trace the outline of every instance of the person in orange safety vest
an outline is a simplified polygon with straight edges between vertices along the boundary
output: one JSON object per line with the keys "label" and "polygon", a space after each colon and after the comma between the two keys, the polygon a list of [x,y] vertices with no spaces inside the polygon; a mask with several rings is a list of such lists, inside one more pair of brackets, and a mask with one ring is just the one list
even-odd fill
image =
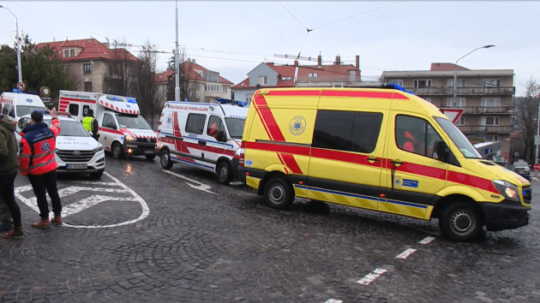
{"label": "person in orange safety vest", "polygon": [[37,199],[37,203],[40,210],[41,221],[30,225],[35,228],[50,228],[49,211],[46,195],[47,191],[52,202],[53,210],[55,216],[51,221],[58,225],[62,225],[61,213],[62,209],[61,203],[57,188],[56,175],[57,164],[55,158],[56,138],[60,132],[60,123],[56,116],[56,110],[53,108],[50,112],[52,119],[50,128],[43,121],[43,113],[35,111],[31,115],[30,126],[24,128],[23,132],[24,134],[20,142],[20,151],[19,156],[20,168],[22,175],[28,176]]}

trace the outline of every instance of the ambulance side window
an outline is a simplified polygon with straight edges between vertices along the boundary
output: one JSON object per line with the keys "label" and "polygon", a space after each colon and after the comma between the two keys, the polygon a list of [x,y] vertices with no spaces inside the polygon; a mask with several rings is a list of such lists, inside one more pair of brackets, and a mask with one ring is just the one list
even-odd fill
{"label": "ambulance side window", "polygon": [[113,117],[109,114],[104,114],[103,123],[103,125],[101,126],[109,128],[116,129],[116,124]]}
{"label": "ambulance side window", "polygon": [[9,104],[3,104],[2,113],[2,114],[7,115],[8,115],[9,110],[10,106]]}
{"label": "ambulance side window", "polygon": [[71,103],[69,106],[68,112],[72,115],[77,116],[78,116],[79,110],[79,105],[77,104]]}
{"label": "ambulance side window", "polygon": [[405,151],[424,156],[433,157],[434,149],[434,145],[436,141],[441,141],[442,139],[429,123],[424,119],[402,115],[398,115],[396,118],[395,134],[397,147]]}
{"label": "ambulance side window", "polygon": [[317,114],[312,147],[337,150],[365,153],[371,153],[375,149],[378,138],[382,120],[382,113],[353,112],[347,111],[335,111],[319,110]]}
{"label": "ambulance side window", "polygon": [[188,117],[186,127],[186,132],[196,134],[203,134],[205,122],[206,122],[206,115],[202,114],[189,114]]}
{"label": "ambulance side window", "polygon": [[216,138],[218,130],[224,130],[222,119],[216,116],[211,116],[208,123],[207,130],[207,135]]}

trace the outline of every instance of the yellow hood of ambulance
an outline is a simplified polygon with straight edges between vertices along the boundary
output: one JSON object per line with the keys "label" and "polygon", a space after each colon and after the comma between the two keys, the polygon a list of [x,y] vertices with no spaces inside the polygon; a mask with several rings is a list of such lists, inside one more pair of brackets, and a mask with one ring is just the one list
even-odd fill
{"label": "yellow hood of ambulance", "polygon": [[531,186],[530,182],[526,179],[518,174],[495,163],[494,162],[480,159],[465,159],[461,161],[462,167],[467,169],[477,176],[491,181],[496,180],[500,180],[507,181],[517,186],[523,187],[524,186]]}

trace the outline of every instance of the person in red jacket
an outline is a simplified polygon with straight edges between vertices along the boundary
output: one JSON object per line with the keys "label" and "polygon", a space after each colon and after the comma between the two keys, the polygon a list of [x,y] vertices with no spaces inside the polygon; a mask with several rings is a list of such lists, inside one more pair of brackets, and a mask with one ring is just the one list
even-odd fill
{"label": "person in red jacket", "polygon": [[35,228],[50,228],[49,211],[46,195],[47,191],[52,202],[53,210],[55,216],[51,221],[58,225],[62,225],[61,212],[62,208],[60,199],[57,188],[56,175],[57,164],[55,158],[56,138],[60,132],[60,123],[56,116],[56,110],[53,108],[50,112],[52,119],[50,128],[43,121],[43,114],[40,112],[32,112],[30,125],[23,130],[24,135],[20,142],[19,164],[22,175],[29,177],[32,186],[37,199],[41,220],[30,225]]}
{"label": "person in red jacket", "polygon": [[404,137],[406,141],[403,145],[403,150],[411,152],[415,152],[415,150],[414,146],[417,142],[410,132],[409,131],[405,131],[404,133]]}

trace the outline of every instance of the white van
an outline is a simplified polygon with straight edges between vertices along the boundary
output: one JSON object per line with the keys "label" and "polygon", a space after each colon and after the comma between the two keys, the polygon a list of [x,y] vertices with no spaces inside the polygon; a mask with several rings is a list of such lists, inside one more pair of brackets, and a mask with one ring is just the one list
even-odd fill
{"label": "white van", "polygon": [[223,184],[228,184],[232,179],[237,177],[237,166],[232,162],[236,151],[240,146],[246,117],[249,109],[239,105],[225,104],[195,103],[167,101],[161,115],[158,132],[158,141],[156,145],[156,153],[161,156],[161,166],[168,170],[175,162],[185,164],[189,166],[216,173],[218,181]]}
{"label": "white van", "polygon": [[136,98],[108,95],[100,93],[68,91],[61,90],[59,100],[59,111],[68,113],[82,121],[84,114],[93,109],[95,119],[99,122],[99,142],[104,146],[105,150],[111,152],[114,158],[119,158],[125,155],[144,155],[147,159],[151,160],[155,158],[155,146],[157,138],[156,135],[140,113]]}
{"label": "white van", "polygon": [[[20,93],[4,92],[0,96],[0,113],[13,118],[17,121],[23,116],[31,114],[31,112],[36,111],[46,111],[46,107],[40,97],[36,95]],[[17,140],[21,140],[18,134],[22,130],[17,126],[16,136]]]}
{"label": "white van", "polygon": [[[56,173],[70,173],[89,174],[93,178],[100,178],[104,172],[105,164],[105,157],[103,145],[95,140],[84,127],[80,121],[71,117],[67,114],[59,113],[57,117],[60,123],[60,132],[56,139],[56,145],[55,156],[58,167]],[[26,115],[18,120],[18,129],[23,129],[30,124],[30,115]],[[43,120],[50,126],[52,120],[50,114],[44,114]],[[18,132],[20,137],[20,130]]]}

